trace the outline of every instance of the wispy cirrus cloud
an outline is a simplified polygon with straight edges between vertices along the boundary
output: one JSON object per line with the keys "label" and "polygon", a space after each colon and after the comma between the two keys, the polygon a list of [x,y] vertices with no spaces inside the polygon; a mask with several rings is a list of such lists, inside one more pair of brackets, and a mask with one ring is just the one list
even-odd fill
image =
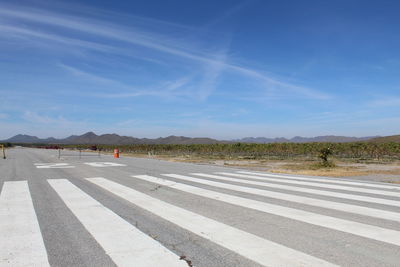
{"label": "wispy cirrus cloud", "polygon": [[26,36],[43,39],[52,41],[57,42],[63,44],[75,46],[84,48],[92,50],[97,50],[105,52],[110,52],[115,49],[109,46],[96,43],[67,37],[63,37],[59,35],[44,33],[39,31],[33,30],[26,28],[17,26],[5,25],[0,25],[0,33],[12,35],[16,37],[20,36]]}
{"label": "wispy cirrus cloud", "polygon": [[371,107],[400,107],[400,97],[396,96],[388,96],[386,97],[381,97],[377,99],[370,101],[368,105]]}
{"label": "wispy cirrus cloud", "polygon": [[[0,9],[0,13],[3,17],[2,21],[7,21],[15,24],[15,21],[20,20],[50,27],[64,29],[65,35],[71,35],[80,36],[82,39],[78,40],[69,37],[48,33],[40,32],[30,29],[1,24],[3,30],[16,33],[60,42],[106,52],[117,50],[123,51],[128,44],[152,50],[165,55],[180,58],[187,61],[191,64],[199,65],[201,69],[205,69],[203,82],[198,85],[203,89],[199,90],[198,96],[200,100],[205,99],[214,91],[219,74],[223,71],[232,72],[254,80],[270,91],[278,90],[292,96],[300,96],[312,99],[329,99],[331,95],[320,91],[274,78],[254,69],[232,62],[227,51],[221,53],[214,49],[199,48],[197,44],[187,41],[181,36],[166,36],[163,32],[158,32],[154,29],[148,29],[144,26],[140,28],[132,26],[127,27],[112,23],[105,22],[104,18],[100,19],[91,17],[82,18],[78,16],[55,11],[46,11],[33,8],[23,8],[9,5],[5,5]],[[103,38],[100,42],[94,43],[81,37],[89,35],[94,38],[98,36]],[[165,27],[172,26],[165,22]],[[156,23],[163,24],[162,20]]]}
{"label": "wispy cirrus cloud", "polygon": [[[124,129],[127,135],[148,134],[164,135],[173,134],[187,135],[230,136],[237,139],[240,135],[259,136],[342,134],[346,131],[353,135],[375,135],[377,131],[395,132],[400,127],[395,123],[400,104],[397,89],[398,84],[398,65],[395,34],[384,34],[374,26],[390,29],[382,19],[366,32],[364,23],[347,33],[343,23],[351,25],[354,21],[342,21],[337,29],[330,10],[316,4],[314,8],[321,10],[323,16],[304,20],[302,14],[309,9],[308,5],[286,6],[277,1],[273,3],[254,0],[224,1],[216,2],[208,1],[169,3],[158,0],[158,9],[154,12],[154,2],[133,3],[101,2],[80,4],[75,1],[23,0],[18,2],[0,0],[0,122],[1,134],[22,129],[36,133],[51,131],[57,133],[64,131],[79,133],[88,130]],[[365,21],[358,8],[352,15]],[[333,25],[334,31],[323,27]],[[371,38],[382,34],[386,38]],[[362,47],[355,54],[354,47]],[[292,12],[282,12],[292,8]],[[272,16],[265,16],[269,11]]]}
{"label": "wispy cirrus cloud", "polygon": [[25,111],[22,117],[25,120],[31,123],[48,124],[52,124],[56,123],[58,124],[68,122],[61,116],[54,118],[49,116],[43,115],[41,115],[35,112],[31,111]]}
{"label": "wispy cirrus cloud", "polygon": [[189,83],[192,77],[186,77],[180,78],[176,80],[171,81],[167,81],[157,84],[149,85],[148,88],[140,88],[125,84],[119,81],[86,72],[77,68],[63,64],[59,64],[59,66],[72,74],[76,76],[103,86],[111,88],[113,92],[91,92],[86,95],[93,96],[103,98],[129,98],[143,96],[168,97],[179,96],[184,96],[191,95],[186,91],[180,91],[179,89]]}

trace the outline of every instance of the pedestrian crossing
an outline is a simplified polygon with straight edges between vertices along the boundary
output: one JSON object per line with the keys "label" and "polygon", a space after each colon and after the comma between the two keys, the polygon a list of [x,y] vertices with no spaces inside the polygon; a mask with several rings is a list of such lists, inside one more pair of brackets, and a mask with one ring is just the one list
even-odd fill
{"label": "pedestrian crossing", "polygon": [[[258,189],[241,186],[234,185],[206,180],[199,179],[187,176],[171,174],[165,174],[165,176],[189,181],[193,181],[202,184],[211,185],[215,187],[223,188],[228,189],[235,191],[241,192],[273,198],[288,201],[319,207],[352,213],[360,214],[361,215],[380,218],[384,219],[397,221],[400,222],[400,213],[393,212],[348,204],[331,201],[320,200],[316,201],[312,198],[288,194],[280,193],[272,191]],[[148,181],[153,177],[147,177]],[[141,176],[134,176],[138,178],[141,178]],[[292,214],[294,212],[289,212]]]}
{"label": "pedestrian crossing", "polygon": [[324,178],[325,179],[317,178],[310,178],[297,176],[283,175],[275,174],[257,173],[245,171],[238,171],[237,173],[241,174],[254,175],[264,177],[276,177],[293,180],[308,181],[316,182],[320,182],[324,184],[329,183],[337,184],[341,184],[351,186],[357,186],[368,187],[384,189],[391,189],[400,192],[400,188],[399,186],[389,185],[384,185],[377,183],[356,182],[347,180],[343,181],[343,180]]}
{"label": "pedestrian crossing", "polygon": [[[341,235],[332,235],[335,242],[342,242],[344,238],[362,240],[363,245],[379,242],[384,246],[390,246],[393,253],[387,266],[394,266],[393,261],[400,262],[400,186],[383,184],[340,180],[330,180],[324,184],[324,179],[260,173],[245,171],[236,172],[198,173],[139,175],[133,174],[125,177],[82,177],[83,188],[69,178],[61,179],[46,179],[48,186],[76,218],[85,229],[117,266],[202,266],[200,261],[187,262],[183,260],[181,253],[139,229],[93,195],[87,188],[129,204],[153,215],[158,219],[166,222],[195,236],[229,251],[261,266],[357,266],[353,264],[344,264],[339,255],[330,257],[304,250],[272,240],[222,221],[208,217],[189,208],[171,202],[156,194],[144,191],[142,187],[135,188],[135,182],[159,186],[168,191],[170,196],[180,199],[181,193],[208,201],[216,201],[222,205],[232,205],[242,210],[244,215],[249,210],[268,215],[278,216],[293,225],[315,226]],[[8,181],[3,184],[0,196],[0,266],[50,266],[49,248],[42,237],[43,233],[35,209],[40,208],[33,204],[32,197],[28,181]],[[384,210],[368,204],[386,205]],[[350,216],[335,216],[336,213],[344,213]],[[360,216],[358,220],[352,220],[353,215]],[[302,207],[318,208],[312,211]],[[318,210],[330,211],[329,215]],[[276,232],[280,229],[269,229]]]}
{"label": "pedestrian crossing", "polygon": [[146,235],[92,198],[70,182],[64,179],[47,180],[64,202],[89,232],[104,249],[106,252],[118,266],[132,266],[133,263],[138,266],[171,266],[184,267],[185,263],[179,260],[178,256],[174,254],[152,238]]}
{"label": "pedestrian crossing", "polygon": [[[214,193],[212,197],[212,191],[205,190],[201,190],[201,196],[208,197],[234,204],[239,205],[272,214],[308,223],[337,230],[351,234],[359,235],[360,236],[385,242],[400,246],[400,232],[364,224],[344,220],[318,214],[271,204],[254,201],[249,199],[241,198],[238,199],[235,197],[223,194],[218,194]],[[179,175],[166,174],[165,176],[189,180],[190,177]],[[188,189],[190,194],[195,192]],[[249,190],[250,193],[256,190]],[[139,176],[138,178],[143,178],[143,176]]]}
{"label": "pedestrian crossing", "polygon": [[304,186],[312,186],[319,187],[323,186],[326,189],[332,189],[348,191],[364,193],[379,195],[385,196],[389,196],[400,197],[400,191],[396,192],[379,190],[375,189],[369,189],[359,188],[351,186],[336,185],[326,184],[324,185],[320,183],[308,181],[287,180],[283,180],[279,178],[264,177],[260,178],[259,176],[242,174],[234,173],[219,172],[219,174],[236,177],[256,179],[257,180],[262,180],[278,182],[283,183],[299,185]]}
{"label": "pedestrian crossing", "polygon": [[9,181],[4,183],[0,197],[0,266],[50,266],[47,259],[47,255],[40,229],[35,211],[29,190],[27,181]]}
{"label": "pedestrian crossing", "polygon": [[249,180],[243,179],[239,179],[217,175],[200,173],[192,173],[193,175],[198,176],[209,178],[219,179],[219,180],[235,182],[242,183],[250,185],[254,185],[263,186],[271,188],[282,189],[290,191],[295,192],[307,193],[319,196],[327,196],[337,198],[337,199],[354,200],[362,202],[378,204],[386,205],[396,207],[400,207],[400,200],[394,200],[382,198],[377,197],[373,196],[357,195],[352,192],[337,192],[325,190],[324,188],[314,189],[312,188],[298,187],[294,185],[284,185],[272,183],[266,180],[256,181]]}
{"label": "pedestrian crossing", "polygon": [[116,195],[181,227],[195,234],[229,249],[239,254],[265,266],[275,266],[279,265],[288,266],[335,266],[324,261],[269,241],[227,225],[175,206],[151,197],[130,188],[102,178],[91,178],[89,181]]}

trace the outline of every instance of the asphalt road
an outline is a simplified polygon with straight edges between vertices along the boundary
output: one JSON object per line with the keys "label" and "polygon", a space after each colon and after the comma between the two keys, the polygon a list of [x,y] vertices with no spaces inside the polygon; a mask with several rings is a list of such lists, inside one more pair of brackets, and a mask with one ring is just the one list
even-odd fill
{"label": "asphalt road", "polygon": [[126,158],[115,159],[111,156],[86,153],[80,157],[77,152],[64,152],[65,156],[58,158],[58,151],[21,148],[7,150],[7,160],[0,159],[0,266],[204,266],[371,266],[400,266],[400,185],[364,181],[267,174],[262,174],[245,170],[202,165],[166,162],[152,159]]}

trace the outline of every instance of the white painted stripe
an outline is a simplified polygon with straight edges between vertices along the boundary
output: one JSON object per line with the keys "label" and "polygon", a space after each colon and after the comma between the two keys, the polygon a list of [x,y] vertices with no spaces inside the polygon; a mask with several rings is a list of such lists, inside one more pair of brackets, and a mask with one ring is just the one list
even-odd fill
{"label": "white painted stripe", "polygon": [[130,188],[102,178],[90,178],[89,181],[122,198],[141,208],[142,208],[191,232],[237,253],[238,254],[265,266],[334,266],[333,264],[273,242],[267,240],[257,236],[221,223],[211,219],[154,198]]}
{"label": "white painted stripe", "polygon": [[46,250],[32,201],[27,181],[10,181],[4,183],[0,199],[0,266],[50,266],[48,259]]}
{"label": "white painted stripe", "polygon": [[382,204],[396,207],[400,207],[400,201],[390,200],[381,198],[365,196],[357,195],[352,194],[351,192],[347,193],[341,193],[329,191],[299,187],[295,186],[270,183],[267,181],[260,182],[254,181],[247,179],[239,179],[217,175],[198,173],[192,173],[190,174],[203,177],[223,180],[237,182],[250,185],[256,185],[287,190],[300,192],[314,194],[323,196],[327,196],[339,198],[354,200],[370,203]]}
{"label": "white painted stripe", "polygon": [[219,174],[236,177],[249,178],[259,180],[275,181],[278,182],[292,184],[308,186],[312,186],[324,188],[343,190],[348,191],[366,193],[380,195],[385,196],[389,196],[400,197],[400,192],[383,191],[381,190],[368,189],[352,187],[336,185],[316,183],[303,181],[285,180],[278,178],[261,177],[259,176],[242,174],[232,173],[221,172],[217,172],[217,174]]}
{"label": "white painted stripe", "polygon": [[[303,222],[327,228],[332,229],[351,234],[400,246],[400,232],[366,224],[346,220],[333,217],[305,211],[281,206],[252,200],[244,198],[233,198],[230,195],[204,190],[201,195],[206,197],[210,197],[213,194],[212,198],[223,201],[223,199],[230,199],[228,202],[234,201],[236,205],[252,208],[258,207],[258,209],[268,213]],[[180,179],[184,179],[190,181],[192,177],[172,174],[165,174],[165,176]],[[215,186],[215,184],[209,184]]]}
{"label": "white painted stripe", "polygon": [[400,186],[392,185],[385,185],[376,183],[360,182],[351,181],[343,180],[328,178],[324,179],[318,178],[312,178],[284,175],[275,174],[263,173],[259,173],[243,171],[238,171],[237,173],[245,174],[254,175],[265,177],[277,177],[281,178],[292,179],[308,181],[316,181],[324,183],[328,183],[341,184],[359,186],[378,188],[393,190],[396,190],[400,192]]}
{"label": "white painted stripe", "polygon": [[[391,220],[400,222],[400,213],[371,208],[355,205],[313,198],[284,193],[276,192],[266,189],[260,189],[217,182],[185,176],[172,174],[167,174],[165,176],[199,183],[236,191],[241,192],[282,200],[304,204],[312,206],[319,207],[352,213],[371,217],[375,217],[380,219]],[[219,180],[236,182],[241,179],[220,177],[222,178],[213,178]]]}
{"label": "white painted stripe", "polygon": [[101,245],[105,251],[118,266],[141,266],[145,267],[162,266],[173,266],[188,267],[184,261],[179,260],[178,256],[171,252],[149,236],[145,234],[94,199],[88,195],[66,179],[53,179],[48,181],[49,183],[58,194],[67,206],[95,239]]}
{"label": "white painted stripe", "polygon": [[84,164],[94,167],[98,167],[102,168],[103,167],[111,167],[126,166],[125,164],[116,163],[112,162],[88,162],[84,163]]}
{"label": "white painted stripe", "polygon": [[68,163],[35,163],[36,168],[43,169],[51,169],[68,168],[75,168],[75,166],[68,165],[70,164]]}

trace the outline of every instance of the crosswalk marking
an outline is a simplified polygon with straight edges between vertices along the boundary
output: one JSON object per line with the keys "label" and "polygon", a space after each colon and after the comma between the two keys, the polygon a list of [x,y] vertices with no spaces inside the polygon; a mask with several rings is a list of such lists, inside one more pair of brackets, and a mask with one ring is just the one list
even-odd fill
{"label": "crosswalk marking", "polygon": [[68,163],[35,163],[36,168],[41,169],[52,169],[69,168],[75,168],[75,166],[72,166]]}
{"label": "crosswalk marking", "polygon": [[249,178],[253,179],[260,180],[274,181],[284,183],[302,185],[311,186],[322,187],[330,189],[334,189],[350,191],[365,193],[374,194],[385,196],[389,196],[400,197],[400,192],[384,191],[382,190],[368,189],[353,187],[337,185],[327,184],[323,184],[319,183],[302,181],[298,181],[283,179],[267,177],[263,177],[252,175],[240,174],[236,173],[218,172],[216,173],[218,174],[236,177]]}
{"label": "crosswalk marking", "polygon": [[[362,204],[341,203],[340,199],[334,200],[317,199],[312,196],[302,196],[272,191],[269,187],[332,197],[362,201],[366,203],[376,203],[400,207],[400,201],[381,198],[374,193],[373,197],[355,194],[358,189],[395,193],[390,186],[376,187],[392,191],[376,190],[372,183],[369,189],[357,188],[357,182],[350,181],[353,187],[348,187],[348,193],[325,191],[337,182],[332,180],[328,184],[318,183],[318,189],[305,188],[300,186],[310,182],[305,176],[303,181],[296,181],[298,177],[288,178],[288,185],[276,184],[268,181],[281,181],[287,176],[271,176],[264,174],[241,171],[236,173],[218,172],[219,175],[202,173],[193,173],[189,175],[165,174],[160,175],[180,180],[174,181],[147,175],[131,175],[137,179],[202,197],[266,213],[332,230],[393,245],[400,247],[400,231],[353,221],[302,210],[297,208],[292,208],[253,199],[249,196],[240,196],[214,191],[220,188],[333,210],[393,221],[400,222],[400,212],[390,211],[367,207]],[[86,180],[169,222],[264,266],[336,266],[327,261],[222,223],[157,199],[122,185],[103,178],[90,178]],[[84,192],[66,179],[50,179],[49,183],[67,206],[117,266],[174,266],[185,267],[189,265],[167,248],[129,223]],[[0,196],[0,266],[50,266],[44,242],[34,208],[27,181],[10,181],[4,183]],[[197,184],[209,185],[212,189],[206,189]],[[263,185],[263,189],[251,187],[250,185]],[[182,181],[198,183],[189,186]],[[197,176],[215,179],[211,180],[195,177]],[[343,188],[347,185],[347,181],[342,181]],[[226,182],[234,182],[239,184],[231,184]]]}
{"label": "crosswalk marking", "polygon": [[231,250],[245,257],[265,266],[334,266],[333,264],[273,242],[267,240],[200,215],[178,207],[154,198],[130,188],[102,178],[89,178],[87,180],[116,195],[132,203],[137,206],[153,213],[158,216],[202,237]]}
{"label": "crosswalk marking", "polygon": [[92,198],[66,179],[53,179],[48,182],[78,219],[102,247],[115,263],[119,266],[139,266],[143,267],[164,266],[178,266],[183,267],[187,266],[185,262],[179,260],[178,256],[168,250],[159,243],[142,232],[110,210]]}
{"label": "crosswalk marking", "polygon": [[[209,181],[209,180],[194,178],[195,177],[184,176],[172,174],[166,174],[165,176],[171,177],[213,186],[232,190],[242,192],[288,201],[309,205],[319,207],[352,213],[383,219],[396,221],[400,222],[400,213],[365,207],[349,204],[337,202],[318,199],[309,197],[305,197],[291,194],[276,192],[266,189],[259,189],[243,186],[234,185],[225,183]],[[213,178],[224,181],[235,181],[240,179],[238,179],[221,177],[217,178]]]}
{"label": "crosswalk marking", "polygon": [[0,266],[50,266],[48,260],[46,249],[44,243],[32,201],[27,181],[10,181],[4,183],[0,198]]}
{"label": "crosswalk marking", "polygon": [[278,177],[280,178],[291,179],[309,181],[317,181],[323,183],[328,183],[341,184],[359,186],[378,188],[394,190],[398,190],[400,193],[400,186],[390,185],[384,185],[376,183],[358,182],[353,181],[337,180],[330,179],[310,178],[302,177],[286,175],[273,174],[265,173],[260,173],[244,171],[238,171],[237,173],[252,175],[255,175],[265,177]]}
{"label": "crosswalk marking", "polygon": [[106,167],[116,167],[125,166],[127,165],[123,164],[112,162],[87,162],[83,164],[85,164],[93,167],[97,167],[101,168]]}
{"label": "crosswalk marking", "polygon": [[[346,220],[328,216],[287,207],[267,203],[263,203],[262,211],[272,214],[296,220],[311,224],[336,230],[356,235],[363,237],[380,241],[400,246],[400,232],[375,226],[365,224]],[[190,181],[202,183],[201,179],[194,178],[186,176],[173,174],[164,174],[164,176]],[[224,187],[222,183],[204,181],[205,184],[216,186],[223,188],[236,188],[235,186]],[[249,203],[256,204],[252,201],[242,198],[247,207],[252,207]],[[212,193],[203,191],[206,197]],[[250,190],[245,190],[249,193],[252,192],[251,188]],[[227,194],[224,198],[229,198]],[[242,188],[238,188],[237,192]]]}
{"label": "crosswalk marking", "polygon": [[239,179],[217,175],[200,173],[192,173],[190,174],[203,177],[237,182],[245,184],[254,185],[264,186],[268,187],[300,192],[313,194],[317,195],[334,197],[339,198],[354,200],[364,202],[380,204],[397,207],[400,207],[400,201],[386,199],[375,197],[357,195],[350,193],[352,192],[347,193],[343,193],[328,191],[324,191],[324,188],[318,189],[314,189],[308,188],[298,187],[294,185],[284,185],[271,183],[267,181],[262,180],[262,182],[255,181],[247,179]]}

